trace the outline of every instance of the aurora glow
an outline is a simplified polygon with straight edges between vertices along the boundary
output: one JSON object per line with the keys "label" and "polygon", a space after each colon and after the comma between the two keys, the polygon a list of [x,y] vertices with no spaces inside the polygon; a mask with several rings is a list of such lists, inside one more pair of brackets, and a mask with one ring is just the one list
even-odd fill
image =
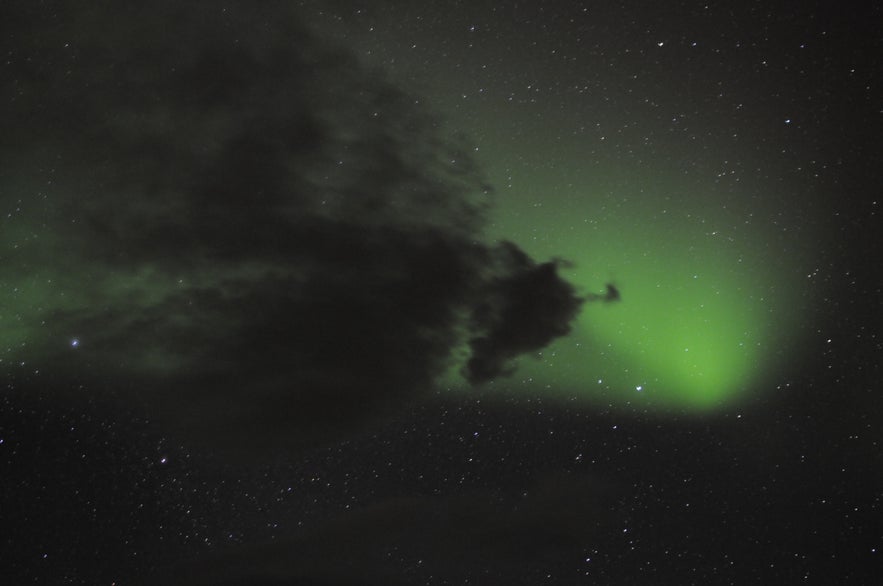
{"label": "aurora glow", "polygon": [[[779,186],[765,181],[758,155],[729,140],[737,136],[752,146],[750,129],[724,135],[717,121],[686,113],[690,96],[660,74],[656,98],[667,95],[672,117],[659,115],[657,102],[644,99],[627,105],[606,99],[613,89],[570,95],[580,108],[559,107],[543,121],[523,114],[534,100],[506,100],[513,110],[476,102],[464,116],[459,107],[468,94],[444,92],[459,80],[440,75],[426,89],[434,105],[451,119],[442,134],[467,136],[441,153],[420,151],[415,140],[402,141],[419,172],[408,174],[402,185],[448,166],[452,177],[475,178],[458,151],[476,144],[473,155],[497,191],[487,232],[466,240],[509,240],[538,259],[563,258],[562,272],[588,295],[613,282],[623,296],[617,303],[587,302],[571,334],[543,350],[541,363],[523,359],[515,377],[498,386],[517,387],[520,379],[531,392],[584,398],[606,404],[706,410],[747,395],[799,337],[793,332],[801,301],[797,278],[802,260],[793,252],[812,235],[793,229],[794,239],[776,224],[789,204],[777,197]],[[244,283],[272,282],[281,273],[297,285],[310,281],[303,269],[279,261],[269,218],[259,216],[256,230],[245,229],[237,217],[224,216],[198,192],[187,205],[172,180],[160,196],[152,192],[154,179],[171,164],[184,175],[207,167],[202,157],[210,155],[220,161],[205,181],[205,193],[219,189],[214,179],[234,162],[254,166],[233,183],[245,194],[259,181],[273,181],[271,148],[254,138],[255,161],[192,145],[214,143],[244,112],[203,110],[198,118],[186,110],[187,132],[171,132],[181,125],[139,126],[136,130],[167,141],[154,158],[132,157],[140,165],[150,162],[137,185],[127,185],[125,208],[103,186],[117,180],[92,177],[102,167],[72,147],[42,186],[44,169],[35,163],[46,154],[36,146],[11,168],[31,169],[9,181],[19,192],[38,194],[41,202],[8,214],[2,225],[7,254],[4,279],[11,294],[2,336],[9,363],[21,362],[26,344],[47,361],[71,356],[69,339],[83,336],[75,358],[151,374],[187,373],[201,357],[167,349],[170,339],[191,339],[195,348],[209,340],[237,338],[215,334],[225,315],[222,310],[195,316],[190,303],[205,292],[226,299]],[[389,195],[403,228],[448,226],[459,231],[458,205],[447,207],[434,184],[424,187],[413,210],[387,184],[403,157],[364,164],[353,157],[351,131],[367,119],[363,134],[381,142],[389,128],[375,103],[355,103],[353,121],[322,99],[313,105],[296,84],[282,92],[273,80],[260,78],[254,97],[262,101],[271,87],[287,100],[296,95],[341,127],[302,169],[286,161],[282,175],[309,196],[318,216],[348,214],[369,198],[351,194],[365,185],[364,171],[379,182],[370,192]],[[179,249],[165,258],[151,250],[169,231],[178,235],[193,255],[187,268],[176,265]],[[456,180],[450,185],[470,210],[485,209],[480,184]],[[265,257],[242,258],[242,242],[258,242]],[[111,107],[130,108],[129,97],[109,95]],[[573,126],[573,133],[548,132],[550,120],[559,128]],[[150,228],[128,243],[121,237],[146,226]],[[128,142],[132,127],[111,128]],[[166,160],[180,146],[189,158]],[[209,239],[216,250],[208,255],[202,241]],[[118,342],[123,339],[139,349],[136,354]],[[196,221],[205,233],[191,239]],[[135,251],[116,252],[123,242]],[[85,184],[86,206],[78,201]],[[83,329],[83,320],[101,328]],[[132,182],[132,172],[119,173]]]}
{"label": "aurora glow", "polygon": [[[568,209],[540,218],[554,238],[527,240],[523,246],[535,254],[550,254],[553,248],[574,265],[562,272],[585,293],[602,294],[606,283],[614,283],[622,297],[616,302],[592,301],[586,303],[571,336],[552,345],[542,354],[542,361],[522,360],[517,376],[528,390],[540,385],[554,395],[580,398],[610,406],[700,411],[723,407],[756,396],[766,374],[790,354],[800,335],[794,330],[802,301],[798,283],[784,267],[793,260],[786,248],[774,249],[775,238],[724,205],[710,205],[692,181],[673,179],[662,171],[629,177],[587,179],[585,189],[597,195],[582,198]],[[514,214],[502,226],[512,229]]]}
{"label": "aurora glow", "polygon": [[[560,257],[574,263],[561,272],[585,294],[602,292],[606,283],[614,283],[622,294],[620,302],[586,302],[572,333],[544,350],[541,361],[522,359],[517,372],[504,388],[524,386],[532,394],[539,386],[545,396],[575,397],[613,407],[643,406],[660,410],[709,410],[757,395],[757,383],[789,354],[801,305],[799,285],[784,265],[794,260],[785,251],[769,246],[773,239],[761,227],[741,220],[748,214],[709,201],[692,181],[670,177],[660,170],[638,174],[587,168],[575,184],[587,194],[555,209],[532,207],[529,213],[518,213],[527,197],[499,197],[490,237],[512,238],[536,257]],[[16,363],[28,355],[25,345],[41,345],[89,356],[89,350],[72,337],[87,334],[95,347],[96,333],[57,331],[45,317],[58,312],[89,312],[95,298],[114,305],[155,306],[177,292],[220,286],[225,275],[214,271],[189,274],[185,281],[147,267],[111,273],[85,262],[75,249],[58,240],[60,229],[32,210],[28,217],[6,217],[4,235],[14,261],[7,270],[7,285],[17,303],[4,316],[3,342],[8,363]],[[149,344],[139,356],[117,356],[138,371],[165,372],[178,366],[181,359]],[[542,194],[544,177],[524,182],[522,190]],[[530,238],[541,225],[546,238]],[[51,340],[67,340],[67,348]],[[39,265],[38,272],[26,268]]]}

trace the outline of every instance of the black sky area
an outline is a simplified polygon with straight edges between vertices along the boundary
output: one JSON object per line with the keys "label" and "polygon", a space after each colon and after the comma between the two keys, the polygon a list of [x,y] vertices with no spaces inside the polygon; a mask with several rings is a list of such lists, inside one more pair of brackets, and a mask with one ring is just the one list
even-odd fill
{"label": "black sky area", "polygon": [[[0,584],[284,586],[620,584],[874,584],[883,544],[883,401],[880,396],[882,257],[879,218],[883,119],[880,8],[835,8],[822,3],[755,3],[419,2],[68,2],[12,0],[0,6],[0,342],[0,527]],[[614,407],[557,392],[554,379],[525,381],[517,367],[568,336],[585,304],[627,300],[630,291],[611,283],[606,295],[588,294],[565,277],[570,258],[533,258],[531,243],[548,225],[498,238],[488,233],[508,224],[530,225],[497,177],[494,155],[528,146],[547,160],[541,168],[522,158],[511,174],[568,176],[582,159],[622,163],[653,156],[665,165],[683,155],[635,148],[628,127],[596,144],[577,129],[629,116],[645,90],[726,136],[738,125],[739,143],[765,163],[763,182],[781,187],[772,201],[742,202],[779,216],[781,243],[804,228],[820,235],[805,289],[810,302],[791,347],[772,350],[795,357],[757,401],[703,413]],[[589,103],[571,82],[602,61],[608,69]],[[695,139],[695,167],[733,145],[710,133]],[[568,201],[553,187],[534,196],[546,208],[567,209]],[[757,97],[755,118],[728,102],[730,93]],[[663,68],[647,46],[680,51]]]}

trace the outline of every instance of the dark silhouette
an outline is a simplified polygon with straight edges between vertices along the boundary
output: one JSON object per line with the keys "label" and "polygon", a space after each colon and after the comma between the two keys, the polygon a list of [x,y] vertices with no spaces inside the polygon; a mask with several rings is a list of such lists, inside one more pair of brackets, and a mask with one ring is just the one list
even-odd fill
{"label": "dark silhouette", "polygon": [[613,302],[622,300],[619,290],[612,284],[606,284],[606,293],[602,294],[589,294],[585,297],[586,301],[594,301]]}
{"label": "dark silhouette", "polygon": [[608,302],[615,301],[619,301],[621,298],[620,294],[617,288],[612,284],[606,284],[607,292],[603,300]]}

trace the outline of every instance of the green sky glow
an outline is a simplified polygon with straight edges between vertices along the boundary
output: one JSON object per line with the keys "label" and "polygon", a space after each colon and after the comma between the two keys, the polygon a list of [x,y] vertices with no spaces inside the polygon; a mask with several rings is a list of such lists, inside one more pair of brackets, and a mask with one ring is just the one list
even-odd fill
{"label": "green sky glow", "polygon": [[[620,302],[587,302],[571,333],[544,350],[540,361],[522,359],[514,376],[498,384],[506,389],[523,385],[527,392],[584,399],[604,405],[705,411],[751,396],[799,340],[795,332],[804,302],[800,280],[807,272],[811,235],[788,222],[794,197],[782,197],[783,183],[757,172],[762,162],[734,145],[697,136],[718,136],[698,120],[688,133],[646,132],[664,121],[597,98],[590,118],[578,119],[565,107],[544,119],[528,116],[516,106],[509,110],[462,107],[459,93],[453,105],[442,100],[437,105],[450,119],[449,127],[477,144],[474,155],[496,189],[487,234],[489,239],[512,240],[536,259],[563,258],[561,272],[586,295],[602,293],[609,282],[621,292]],[[26,345],[69,355],[68,340],[79,338],[77,358],[103,348],[106,362],[151,372],[183,369],[186,362],[162,349],[167,336],[189,329],[209,332],[213,328],[190,317],[189,301],[208,291],[220,296],[229,282],[247,281],[271,267],[197,262],[182,275],[156,264],[149,256],[129,262],[95,262],[94,255],[113,259],[113,243],[92,250],[83,245],[93,237],[70,209],[53,205],[53,199],[80,201],[58,189],[25,182],[14,186],[20,192],[41,194],[43,205],[20,206],[0,221],[4,251],[2,278],[8,301],[0,316],[3,361],[18,365],[28,354]],[[129,203],[120,208],[113,197],[96,198],[94,205],[107,211],[112,225],[131,213],[174,223],[187,216],[169,206],[176,196],[173,191],[133,212]],[[113,343],[125,329],[143,332],[138,358]],[[161,320],[168,332],[142,327],[143,313],[166,306]],[[84,332],[68,327],[71,318],[103,325]],[[446,226],[450,222],[444,205],[432,209]],[[567,128],[570,123],[581,130],[570,135],[551,128]]]}
{"label": "green sky glow", "polygon": [[[514,386],[531,395],[554,395],[617,408],[701,412],[745,403],[774,388],[799,350],[807,298],[806,275],[812,271],[817,229],[794,221],[799,184],[790,185],[768,171],[775,160],[758,153],[770,126],[739,125],[726,132],[720,118],[692,118],[683,127],[675,126],[653,105],[615,89],[621,79],[598,68],[601,89],[543,104],[507,102],[504,108],[456,94],[444,106],[450,121],[477,142],[476,154],[496,191],[490,236],[514,241],[536,258],[558,258],[574,263],[561,272],[585,294],[601,294],[611,282],[621,291],[621,302],[586,304],[570,335],[551,344],[538,360],[521,359],[513,378],[493,385],[500,391]],[[670,112],[682,112],[695,96],[664,78],[651,78],[658,85],[653,100],[669,100]],[[445,82],[425,81],[429,95],[447,97],[446,87],[469,87],[469,80],[453,76]]]}
{"label": "green sky glow", "polygon": [[[574,264],[561,266],[563,274],[585,294],[603,293],[606,283],[614,283],[622,295],[620,302],[587,302],[570,335],[556,341],[542,353],[542,360],[522,359],[513,377],[497,385],[617,407],[702,411],[722,407],[750,397],[773,367],[790,353],[802,301],[796,255],[760,221],[750,220],[765,213],[747,189],[720,192],[721,185],[702,185],[688,177],[645,168],[639,173],[599,163],[559,177],[537,174],[515,177],[510,191],[500,170],[491,164],[491,179],[499,187],[489,237],[513,240],[537,258],[559,257]],[[155,306],[182,289],[217,287],[227,272],[192,273],[185,279],[154,271],[147,265],[110,273],[88,263],[60,239],[61,229],[48,230],[46,219],[37,214],[23,222],[6,218],[4,236],[8,251],[4,282],[12,301],[2,315],[4,361],[16,363],[28,355],[26,345],[45,345],[63,353],[70,338],[83,338],[78,354],[86,357],[104,333],[67,330],[63,321],[46,318],[64,311],[99,316],[107,305],[133,308],[127,315],[138,315],[138,308]],[[139,358],[120,356],[114,360],[152,371],[163,371],[174,363],[164,351],[147,347]],[[543,196],[552,189],[556,205],[544,205]],[[740,198],[755,205],[753,213],[740,206]]]}
{"label": "green sky glow", "polygon": [[[604,293],[606,283],[614,283],[623,297],[617,302],[587,302],[570,336],[551,345],[539,361],[522,360],[515,378],[531,391],[539,386],[553,393],[618,407],[701,411],[719,408],[749,398],[773,367],[789,352],[800,304],[799,284],[794,279],[793,255],[737,205],[739,197],[750,198],[743,189],[726,197],[714,192],[719,186],[699,185],[688,177],[673,177],[665,171],[617,174],[597,168],[576,176],[571,188],[577,193],[567,204],[550,209],[517,193],[507,201],[503,193],[495,234],[518,233],[516,241],[537,256],[558,256],[574,263],[562,272],[586,294]],[[543,194],[543,187],[527,181],[526,189]],[[568,199],[558,192],[556,200]]]}

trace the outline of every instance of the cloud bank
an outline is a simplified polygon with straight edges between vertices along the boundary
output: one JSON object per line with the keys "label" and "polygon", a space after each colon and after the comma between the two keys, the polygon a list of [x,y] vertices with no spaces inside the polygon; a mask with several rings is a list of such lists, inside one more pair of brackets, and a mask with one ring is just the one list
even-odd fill
{"label": "cloud bank", "polygon": [[218,449],[277,450],[339,439],[371,419],[429,391],[437,377],[461,359],[464,378],[478,384],[509,373],[516,356],[537,350],[567,331],[582,301],[558,275],[556,262],[536,262],[512,243],[490,244],[481,238],[490,194],[464,142],[446,136],[440,125],[417,101],[347,54],[329,47],[304,28],[285,3],[160,2],[127,6],[111,1],[84,5],[13,2],[0,43],[8,59],[2,84],[0,197],[4,206],[2,276],[7,288],[5,363],[35,365],[41,386],[65,393],[104,389],[125,400],[133,399],[179,434]]}

